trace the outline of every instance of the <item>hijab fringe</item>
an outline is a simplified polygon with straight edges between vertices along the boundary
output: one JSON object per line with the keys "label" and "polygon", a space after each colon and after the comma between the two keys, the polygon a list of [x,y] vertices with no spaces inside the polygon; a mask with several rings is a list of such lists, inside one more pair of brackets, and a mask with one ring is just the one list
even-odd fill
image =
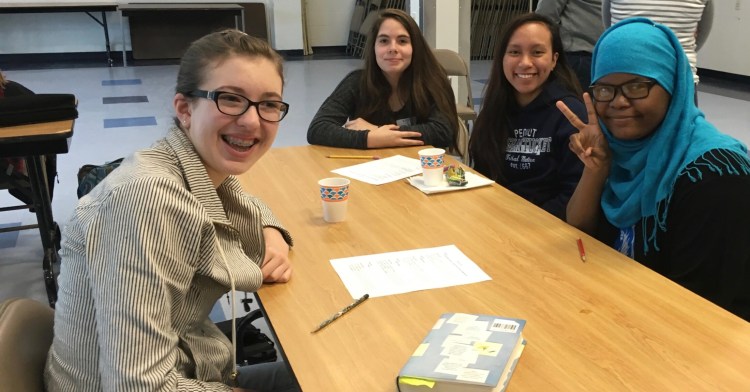
{"label": "hijab fringe", "polygon": [[[750,159],[746,154],[742,154],[736,151],[723,149],[711,150],[700,156],[681,170],[675,181],[670,188],[671,190],[666,198],[657,203],[656,212],[655,216],[646,217],[642,221],[642,229],[645,236],[648,232],[648,237],[643,241],[644,249],[644,254],[648,254],[650,242],[657,253],[660,249],[657,243],[657,232],[667,232],[667,215],[675,184],[684,174],[694,183],[703,179],[702,168],[706,168],[712,172],[716,173],[720,176],[726,175],[750,175]],[[706,159],[708,155],[713,159]]]}

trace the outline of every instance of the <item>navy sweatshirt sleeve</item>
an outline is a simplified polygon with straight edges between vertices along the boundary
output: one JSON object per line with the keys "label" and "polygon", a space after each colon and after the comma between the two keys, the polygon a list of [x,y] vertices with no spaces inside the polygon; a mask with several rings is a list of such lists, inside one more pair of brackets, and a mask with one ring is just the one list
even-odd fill
{"label": "navy sweatshirt sleeve", "polygon": [[[568,147],[569,143],[569,139],[571,135],[579,131],[560,113],[561,119],[555,139],[555,143],[558,147],[557,151],[559,166],[558,166],[555,196],[541,204],[542,208],[565,221],[565,218],[567,205],[580,179],[583,169],[583,165],[579,158]],[[575,98],[569,97],[561,99],[582,121],[586,122],[587,114],[585,107],[581,101]]]}

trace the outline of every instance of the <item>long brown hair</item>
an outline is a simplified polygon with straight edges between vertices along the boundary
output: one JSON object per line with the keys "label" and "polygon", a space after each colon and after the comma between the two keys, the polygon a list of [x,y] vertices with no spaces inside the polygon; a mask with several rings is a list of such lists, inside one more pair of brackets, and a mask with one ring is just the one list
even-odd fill
{"label": "long brown hair", "polygon": [[7,83],[7,81],[4,76],[1,70],[0,71],[0,89],[3,89]]}
{"label": "long brown hair", "polygon": [[472,160],[486,162],[489,176],[496,181],[505,179],[501,169],[505,154],[508,136],[512,131],[511,113],[520,108],[514,94],[515,90],[505,76],[503,68],[503,60],[511,37],[516,30],[522,26],[531,23],[543,24],[551,33],[552,53],[559,53],[556,65],[545,82],[545,86],[550,82],[555,81],[565,88],[579,96],[581,95],[581,88],[564,55],[562,40],[558,26],[545,16],[533,13],[529,13],[516,16],[501,29],[500,39],[495,49],[493,62],[491,68],[480,111],[474,125],[469,143],[469,154]]}
{"label": "long brown hair", "polygon": [[360,94],[357,117],[367,117],[379,112],[390,110],[388,103],[392,90],[384,74],[377,64],[375,53],[375,43],[382,23],[387,19],[393,19],[402,25],[407,31],[410,37],[412,48],[412,55],[411,64],[406,68],[401,76],[397,87],[399,96],[411,101],[418,122],[423,122],[428,118],[433,104],[437,106],[438,110],[446,116],[454,133],[453,141],[454,147],[458,124],[458,120],[453,92],[446,73],[438,62],[416,23],[407,13],[398,9],[386,9],[381,11],[371,30],[365,48],[364,69],[360,83]]}

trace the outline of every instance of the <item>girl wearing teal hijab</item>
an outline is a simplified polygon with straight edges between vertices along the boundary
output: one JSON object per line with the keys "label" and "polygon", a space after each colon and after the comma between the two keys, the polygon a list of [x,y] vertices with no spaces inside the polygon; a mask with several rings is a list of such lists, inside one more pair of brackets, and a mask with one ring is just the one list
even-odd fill
{"label": "girl wearing teal hijab", "polygon": [[580,132],[571,136],[570,148],[585,164],[584,173],[567,207],[567,221],[640,262],[734,313],[750,321],[750,207],[750,163],[745,145],[717,131],[694,104],[694,85],[688,61],[677,38],[668,28],[644,18],[631,18],[614,25],[601,36],[593,53],[591,96],[584,94],[589,124],[584,123],[561,102],[557,106]]}

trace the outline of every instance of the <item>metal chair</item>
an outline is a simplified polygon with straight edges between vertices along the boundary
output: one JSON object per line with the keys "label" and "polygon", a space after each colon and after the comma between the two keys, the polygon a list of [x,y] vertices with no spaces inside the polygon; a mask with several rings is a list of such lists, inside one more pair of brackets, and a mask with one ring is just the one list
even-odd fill
{"label": "metal chair", "polygon": [[350,23],[349,34],[347,42],[346,54],[354,54],[355,46],[359,38],[360,32],[360,27],[363,21],[365,14],[365,8],[363,5],[357,4],[354,9]]}
{"label": "metal chair", "polygon": [[364,49],[371,30],[373,26],[379,15],[379,11],[373,11],[368,13],[360,26],[358,37],[354,47],[353,55],[360,58],[364,57]]}
{"label": "metal chair", "polygon": [[471,90],[471,80],[468,67],[466,63],[457,52],[447,49],[435,49],[433,52],[439,63],[443,68],[449,77],[464,78],[466,85],[466,95],[465,99],[459,96],[456,106],[459,122],[456,151],[465,161],[468,157],[468,143],[470,135],[468,122],[476,120],[477,114],[474,108],[472,91]]}
{"label": "metal chair", "polygon": [[467,93],[465,99],[458,97],[457,112],[460,119],[464,121],[472,121],[476,119],[477,114],[474,108],[472,91],[471,90],[471,80],[468,67],[466,63],[457,52],[447,49],[434,49],[434,53],[438,61],[449,77],[456,77],[465,79]]}
{"label": "metal chair", "polygon": [[52,343],[53,331],[54,311],[49,306],[28,298],[11,298],[0,304],[0,381],[0,392],[19,391],[44,392],[43,374],[48,352]]}

